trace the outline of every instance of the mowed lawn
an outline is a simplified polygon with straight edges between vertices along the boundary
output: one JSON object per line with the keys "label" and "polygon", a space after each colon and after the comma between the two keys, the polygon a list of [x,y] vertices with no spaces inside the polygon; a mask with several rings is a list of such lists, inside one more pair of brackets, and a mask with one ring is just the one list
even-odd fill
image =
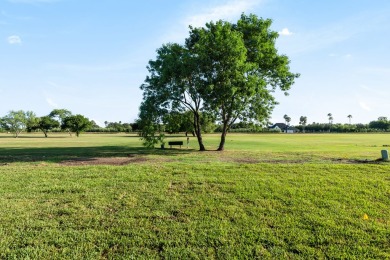
{"label": "mowed lawn", "polygon": [[[189,147],[147,150],[143,148],[138,137],[134,135],[107,135],[85,134],[77,138],[61,134],[53,134],[47,138],[34,134],[15,139],[6,134],[0,134],[0,259],[153,259],[157,258],[202,259],[258,258],[263,259],[314,259],[332,258],[359,259],[390,259],[390,163],[380,162],[380,151],[390,144],[390,134],[324,134],[320,135],[250,134],[228,134],[225,152],[198,152],[195,138],[191,138]],[[219,135],[205,135],[205,144],[208,149],[216,149]],[[166,140],[182,140],[186,143],[186,137],[177,135]]]}

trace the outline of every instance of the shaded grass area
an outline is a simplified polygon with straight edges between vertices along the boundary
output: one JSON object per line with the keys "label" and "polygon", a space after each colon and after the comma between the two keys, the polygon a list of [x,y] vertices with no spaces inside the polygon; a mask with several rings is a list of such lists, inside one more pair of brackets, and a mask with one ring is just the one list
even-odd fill
{"label": "shaded grass area", "polygon": [[152,155],[167,157],[182,155],[193,151],[193,149],[174,149],[170,150],[152,149],[147,149],[142,146],[142,143],[137,135],[99,134],[85,134],[78,138],[63,134],[53,134],[50,138],[45,138],[38,134],[32,134],[23,136],[17,139],[11,137],[3,134],[0,140],[0,163],[6,164],[9,163],[20,163],[43,162],[57,163],[62,161],[76,159],[104,158],[111,157],[145,156]]}
{"label": "shaded grass area", "polygon": [[29,162],[59,162],[72,159],[83,159],[87,160],[91,158],[100,157],[125,157],[138,155],[142,156],[153,155],[167,157],[182,155],[191,152],[191,150],[181,150],[175,149],[164,151],[157,149],[147,149],[140,147],[112,146],[95,146],[93,147],[69,147],[47,148],[0,148],[0,163],[6,164],[11,163],[20,162],[24,163]]}
{"label": "shaded grass area", "polygon": [[42,259],[65,258],[69,259],[124,258],[213,258],[224,259],[239,258],[290,259],[327,258],[386,259],[390,257],[390,173],[388,165],[270,164],[210,163],[206,165],[177,162],[160,164],[139,164],[124,166],[105,166],[73,167],[10,165],[0,167],[0,258],[27,258]]}
{"label": "shaded grass area", "polygon": [[[226,143],[226,151],[222,153],[212,151],[218,146],[219,134],[204,135],[205,145],[210,152],[202,153],[197,152],[198,146],[195,138],[191,137],[189,149],[185,146],[181,149],[146,149],[142,147],[142,142],[136,134],[85,134],[78,138],[72,138],[65,134],[52,134],[49,138],[45,138],[40,134],[26,134],[17,139],[5,134],[0,134],[0,163],[29,162],[58,162],[71,159],[102,157],[122,157],[138,155],[160,160],[166,158],[196,163],[205,163],[217,161],[226,162],[232,161],[246,163],[270,162],[276,163],[376,163],[382,149],[388,149],[386,145],[390,143],[390,134],[303,134],[299,135],[277,134],[229,134]],[[179,140],[186,143],[186,137],[182,135],[168,135],[167,140]]]}

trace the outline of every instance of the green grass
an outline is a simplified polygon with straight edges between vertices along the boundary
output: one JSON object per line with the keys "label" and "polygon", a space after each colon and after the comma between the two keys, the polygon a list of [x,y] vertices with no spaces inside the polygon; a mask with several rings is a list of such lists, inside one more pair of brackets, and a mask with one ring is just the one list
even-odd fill
{"label": "green grass", "polygon": [[[15,139],[0,135],[0,258],[5,259],[99,259],[202,258],[220,259],[243,258],[279,259],[322,259],[326,258],[367,259],[390,259],[390,163],[373,163],[379,156],[384,144],[390,143],[389,135],[238,135],[229,135],[225,152],[199,152],[195,149],[149,150],[143,149],[138,138],[125,135],[82,135],[79,139],[58,135],[46,139],[36,135]],[[148,160],[123,166],[64,166],[57,163],[69,158],[118,157],[131,154]],[[208,148],[215,148],[218,141],[218,135],[209,135],[204,138]],[[186,140],[178,136],[171,140]],[[190,147],[196,148],[194,138]]]}

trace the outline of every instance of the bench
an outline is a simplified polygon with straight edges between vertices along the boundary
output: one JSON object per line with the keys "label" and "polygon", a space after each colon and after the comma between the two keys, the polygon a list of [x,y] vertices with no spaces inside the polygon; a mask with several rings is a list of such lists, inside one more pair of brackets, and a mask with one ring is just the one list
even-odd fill
{"label": "bench", "polygon": [[168,141],[168,145],[169,145],[171,149],[173,145],[179,145],[181,149],[182,144],[183,146],[183,141],[170,141],[169,143]]}

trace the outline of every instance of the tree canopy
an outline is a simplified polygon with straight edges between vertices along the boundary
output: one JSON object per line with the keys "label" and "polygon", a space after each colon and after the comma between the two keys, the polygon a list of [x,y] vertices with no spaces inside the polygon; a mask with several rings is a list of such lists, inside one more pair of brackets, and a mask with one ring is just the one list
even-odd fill
{"label": "tree canopy", "polygon": [[49,116],[44,116],[37,118],[37,119],[36,123],[32,126],[32,130],[38,129],[42,131],[44,133],[45,137],[48,137],[48,131],[49,131],[60,126],[60,123],[56,120]]}
{"label": "tree canopy", "polygon": [[79,137],[79,134],[84,131],[91,127],[92,125],[91,121],[87,118],[82,115],[78,114],[79,115],[72,115],[64,118],[64,119],[61,126],[62,129],[68,129],[73,132],[75,132],[77,137]]}
{"label": "tree canopy", "polygon": [[5,116],[0,119],[0,123],[2,127],[6,130],[11,132],[14,134],[15,138],[19,137],[19,134],[26,129],[28,125],[34,124],[36,120],[36,116],[34,112],[30,111],[25,111],[21,110],[15,111],[12,110]]}
{"label": "tree canopy", "polygon": [[[272,110],[277,103],[273,95],[274,90],[279,89],[285,92],[289,90],[294,81],[299,75],[289,71],[289,59],[284,55],[279,55],[275,46],[275,41],[278,36],[277,32],[270,30],[272,20],[259,18],[255,14],[248,15],[243,14],[236,24],[223,21],[211,22],[200,28],[190,28],[189,36],[185,41],[185,45],[175,44],[163,45],[157,52],[157,58],[149,62],[148,70],[150,75],[146,77],[145,82],[141,87],[144,92],[144,103],[153,98],[153,109],[157,114],[172,111],[191,111],[193,115],[193,122],[200,149],[205,150],[201,134],[201,111],[214,116],[222,125],[221,139],[218,149],[223,151],[227,132],[237,120],[246,120],[260,122],[267,121]],[[141,111],[140,115],[149,116]]]}

